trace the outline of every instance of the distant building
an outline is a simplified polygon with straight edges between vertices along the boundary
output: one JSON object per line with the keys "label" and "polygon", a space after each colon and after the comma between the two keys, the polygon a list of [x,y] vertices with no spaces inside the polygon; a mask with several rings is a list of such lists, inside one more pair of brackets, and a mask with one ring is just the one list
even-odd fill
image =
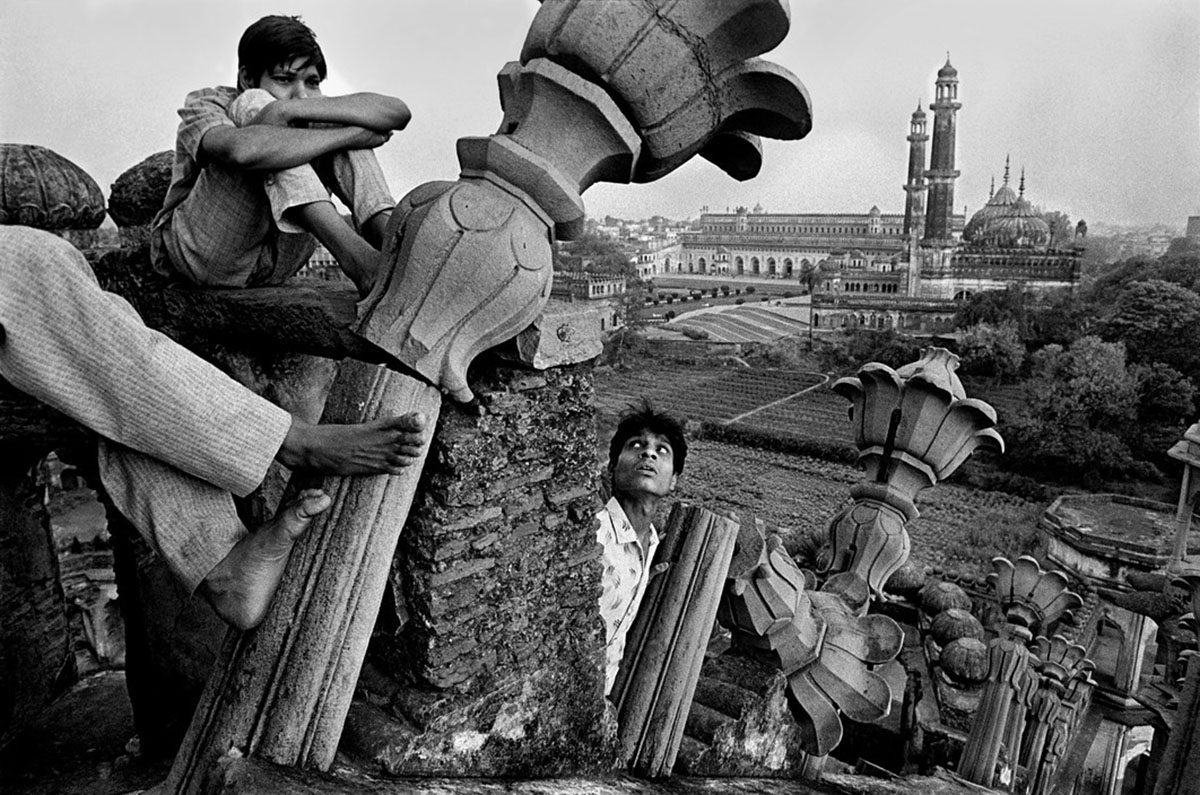
{"label": "distant building", "polygon": [[[956,116],[959,109],[957,70],[947,61],[937,74],[931,136],[927,132],[928,115],[918,106],[910,119],[904,213],[886,215],[876,205],[864,214],[767,214],[759,207],[727,213],[702,213],[697,231],[681,234],[681,273],[799,280],[819,268],[822,286],[814,298],[814,324],[825,328],[859,326],[919,331],[944,331],[956,311],[955,304],[976,292],[1018,285],[1035,293],[1074,288],[1079,279],[1079,247],[1052,248],[1050,229],[1024,195],[1024,173],[1017,193],[1009,185],[1009,168],[1006,162],[1003,185],[969,221],[953,211],[958,172],[955,162]],[[931,142],[927,167],[925,143]]]}
{"label": "distant building", "polygon": [[601,320],[601,331],[610,331],[621,327],[624,323],[624,316],[622,296],[626,293],[627,286],[624,277],[618,275],[593,273],[585,271],[578,272],[560,271],[555,273],[551,289],[551,297],[568,302],[582,301],[595,302],[595,305],[604,307]]}

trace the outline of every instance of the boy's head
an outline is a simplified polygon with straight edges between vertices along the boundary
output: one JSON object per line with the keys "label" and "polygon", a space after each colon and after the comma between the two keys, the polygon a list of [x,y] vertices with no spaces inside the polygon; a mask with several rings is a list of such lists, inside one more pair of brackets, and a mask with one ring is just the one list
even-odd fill
{"label": "boy's head", "polygon": [[324,80],[327,74],[326,63],[314,32],[297,17],[273,15],[261,18],[245,30],[238,45],[238,89],[258,87],[264,76],[278,67],[285,66],[296,72],[311,66],[319,80]]}
{"label": "boy's head", "polygon": [[639,406],[632,407],[621,418],[610,442],[609,467],[614,492],[643,491],[663,497],[674,488],[676,477],[683,472],[687,453],[687,444],[682,424],[675,418],[655,410],[648,401],[643,400]]}

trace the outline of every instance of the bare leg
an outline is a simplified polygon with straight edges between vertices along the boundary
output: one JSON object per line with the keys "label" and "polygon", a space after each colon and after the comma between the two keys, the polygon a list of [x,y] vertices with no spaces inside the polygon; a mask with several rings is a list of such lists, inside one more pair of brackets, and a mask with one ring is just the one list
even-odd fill
{"label": "bare leg", "polygon": [[287,214],[293,222],[314,235],[331,253],[362,295],[369,293],[379,267],[380,253],[352,228],[339,214],[331,201],[315,201],[292,208]]}
{"label": "bare leg", "polygon": [[392,211],[388,209],[371,216],[362,226],[363,236],[374,248],[382,250],[388,225],[391,217]]}
{"label": "bare leg", "polygon": [[333,424],[312,425],[295,417],[276,458],[290,469],[309,469],[334,475],[397,474],[416,460],[428,438],[425,416],[418,412],[360,424],[339,425]]}
{"label": "bare leg", "polygon": [[296,501],[281,508],[273,519],[242,538],[202,582],[199,589],[221,618],[242,631],[256,626],[263,620],[283,574],[291,550],[295,542],[308,528],[312,518],[326,510],[331,504],[331,498],[321,490],[312,489],[302,492]]}

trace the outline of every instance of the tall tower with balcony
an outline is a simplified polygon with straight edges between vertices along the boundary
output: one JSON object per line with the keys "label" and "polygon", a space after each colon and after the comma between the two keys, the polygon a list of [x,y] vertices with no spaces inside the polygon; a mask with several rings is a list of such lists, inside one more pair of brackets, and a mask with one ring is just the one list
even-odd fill
{"label": "tall tower with balcony", "polygon": [[956,112],[962,105],[957,101],[958,79],[956,70],[947,58],[945,65],[938,71],[934,102],[929,108],[934,111],[934,123],[930,161],[930,167],[925,173],[928,183],[928,199],[926,207],[924,230],[924,243],[933,245],[949,243],[953,240],[952,225],[954,202],[954,182],[960,173],[955,167]]}
{"label": "tall tower with balcony", "polygon": [[919,103],[910,121],[910,132],[907,138],[909,145],[909,156],[907,178],[904,188],[906,196],[903,233],[906,238],[919,238],[923,229],[927,186],[925,180],[926,144],[928,140],[926,114]]}

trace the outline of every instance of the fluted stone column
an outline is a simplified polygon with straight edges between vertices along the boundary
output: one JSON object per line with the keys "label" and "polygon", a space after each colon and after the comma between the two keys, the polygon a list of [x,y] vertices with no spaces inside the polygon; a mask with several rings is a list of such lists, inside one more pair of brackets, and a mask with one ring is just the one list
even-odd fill
{"label": "fluted stone column", "polygon": [[[420,477],[426,448],[415,463],[400,474],[326,479],[325,488],[333,499],[332,507],[317,518],[295,547],[269,613],[261,626],[245,634],[231,630],[166,784],[168,792],[200,793],[218,758],[231,747],[282,764],[327,769],[332,762],[389,575],[392,556]],[[433,427],[440,411],[441,395],[434,387],[376,365],[348,361],[343,366],[327,403],[324,422],[362,422],[419,410]]]}

